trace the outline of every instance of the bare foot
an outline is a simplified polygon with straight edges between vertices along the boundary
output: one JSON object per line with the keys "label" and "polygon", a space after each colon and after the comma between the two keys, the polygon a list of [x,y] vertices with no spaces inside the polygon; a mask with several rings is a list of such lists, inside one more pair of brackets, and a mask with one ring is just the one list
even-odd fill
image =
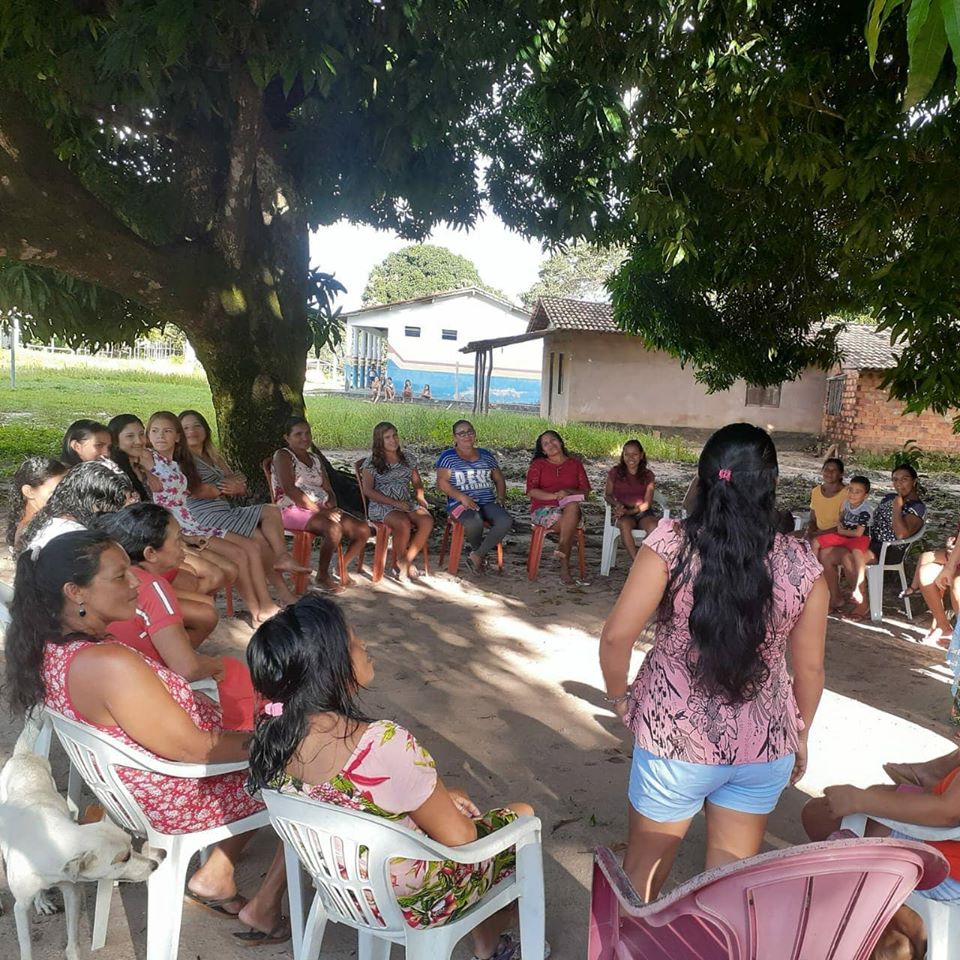
{"label": "bare foot", "polygon": [[846,615],[847,619],[858,621],[863,621],[867,619],[869,615],[869,609],[867,605],[862,603],[857,603]]}
{"label": "bare foot", "polygon": [[328,593],[333,594],[339,594],[344,592],[345,586],[329,577],[322,578],[317,576],[316,582],[316,586]]}
{"label": "bare foot", "polygon": [[345,572],[343,577],[341,578],[340,582],[343,587],[349,587],[353,586],[355,582],[349,574]]}
{"label": "bare foot", "polygon": [[567,586],[571,586],[574,584],[574,580],[570,573],[568,569],[562,568],[559,575],[560,580],[563,584]]}
{"label": "bare foot", "polygon": [[254,620],[259,623],[262,623],[271,618],[280,612],[282,608],[274,604],[268,606],[261,609],[258,613],[254,615]]}
{"label": "bare foot", "polygon": [[409,566],[407,573],[407,576],[410,581],[415,582],[419,580],[421,575],[419,570],[412,562]]}
{"label": "bare foot", "polygon": [[309,573],[311,568],[298,564],[289,554],[285,554],[281,557],[278,557],[273,566],[273,569],[278,572],[301,573]]}
{"label": "bare foot", "polygon": [[848,602],[842,598],[831,600],[829,607],[830,611],[836,613],[844,609],[847,603]]}

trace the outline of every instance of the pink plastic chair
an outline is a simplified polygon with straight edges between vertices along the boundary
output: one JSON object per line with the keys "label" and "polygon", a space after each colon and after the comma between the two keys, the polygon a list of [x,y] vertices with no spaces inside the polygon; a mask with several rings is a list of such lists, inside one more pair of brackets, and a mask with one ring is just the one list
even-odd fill
{"label": "pink plastic chair", "polygon": [[918,842],[885,839],[855,839],[815,843],[767,853],[706,872],[653,903],[644,904],[608,848],[598,848],[595,857],[587,960],[843,960],[866,960],[892,916],[916,887],[933,887],[947,876],[947,862],[936,850]]}

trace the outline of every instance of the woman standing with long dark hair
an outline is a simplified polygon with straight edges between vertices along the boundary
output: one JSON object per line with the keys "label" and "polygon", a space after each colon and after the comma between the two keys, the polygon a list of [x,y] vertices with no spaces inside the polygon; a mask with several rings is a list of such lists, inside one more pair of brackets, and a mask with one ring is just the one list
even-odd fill
{"label": "woman standing with long dark hair", "polygon": [[[657,897],[694,815],[705,806],[707,829],[706,869],[759,853],[767,819],[786,784],[800,779],[806,767],[807,735],[823,689],[823,660],[828,594],[821,568],[807,543],[775,532],[776,450],[766,431],[740,422],[718,430],[705,445],[698,465],[698,488],[692,512],[686,521],[663,520],[644,542],[601,637],[600,658],[609,701],[636,738],[629,788],[630,824],[624,867],[642,898]],[[646,623],[656,614],[654,643],[631,686],[627,681],[631,651]],[[788,646],[794,675],[792,681],[785,662]]]}

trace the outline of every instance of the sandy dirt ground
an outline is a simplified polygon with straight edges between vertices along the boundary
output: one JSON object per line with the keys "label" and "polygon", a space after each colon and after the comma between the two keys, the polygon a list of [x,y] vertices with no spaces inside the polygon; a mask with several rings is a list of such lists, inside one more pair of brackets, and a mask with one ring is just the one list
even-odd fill
{"label": "sandy dirt ground", "polygon": [[[365,701],[371,716],[395,718],[412,729],[433,754],[444,780],[467,790],[483,809],[511,800],[529,800],[542,818],[547,900],[547,933],[557,958],[582,958],[585,953],[592,850],[602,844],[621,851],[626,833],[626,789],[631,739],[602,702],[602,682],[597,661],[597,637],[625,577],[624,553],[610,578],[598,577],[601,514],[595,507],[589,518],[587,544],[589,584],[569,590],[561,588],[552,561],[545,560],[538,582],[528,583],[525,570],[527,538],[522,529],[508,539],[505,570],[476,580],[437,572],[418,586],[363,580],[342,599],[350,621],[366,639],[378,673]],[[831,620],[828,631],[827,690],[812,733],[808,774],[797,787],[787,789],[769,823],[767,841],[771,847],[802,842],[798,813],[805,799],[835,781],[865,785],[883,780],[881,765],[885,760],[924,759],[949,750],[949,679],[941,650],[918,643],[928,619],[920,604],[913,623],[906,620],[889,577],[885,620],[877,625]],[[115,891],[108,940],[101,960],[143,958],[145,950],[145,889],[130,884]],[[234,922],[218,920],[196,906],[185,904],[180,957],[191,960],[251,957],[251,950],[230,943]],[[33,921],[35,960],[62,957],[64,931],[62,915]],[[670,886],[694,876],[702,868],[703,820],[698,816],[681,851]],[[274,841],[265,833],[251,848],[238,877],[240,890],[250,894],[265,869]],[[242,655],[251,630],[240,620],[224,620],[204,649]],[[356,938],[351,930],[330,925],[321,957],[337,960],[356,957]],[[4,882],[0,882],[0,957],[16,957],[12,902]],[[785,484],[796,483],[798,507],[818,470],[818,463],[798,455],[795,463],[784,464]],[[674,503],[692,474],[692,466],[678,465],[659,471]],[[4,711],[0,717],[0,761],[7,757],[19,731]],[[88,954],[93,888],[90,884],[81,929],[84,958]],[[263,958],[290,956],[288,944],[253,951]],[[57,747],[54,766],[63,783],[66,769]],[[640,663],[646,646],[638,642],[633,669]],[[462,942],[454,957],[467,958],[472,952]],[[9,562],[0,563],[0,578],[9,579]],[[436,563],[437,539],[430,546]]]}

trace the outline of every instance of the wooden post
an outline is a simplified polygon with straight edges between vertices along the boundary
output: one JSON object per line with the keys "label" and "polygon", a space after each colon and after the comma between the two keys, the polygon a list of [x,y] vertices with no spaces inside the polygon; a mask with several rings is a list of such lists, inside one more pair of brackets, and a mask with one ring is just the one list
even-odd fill
{"label": "wooden post", "polygon": [[486,356],[483,411],[485,414],[489,414],[490,398],[490,382],[492,374],[493,362],[493,351],[491,348]]}
{"label": "wooden post", "polygon": [[473,406],[472,410],[475,415],[479,409],[480,381],[480,351],[475,352],[474,371],[474,389]]}

